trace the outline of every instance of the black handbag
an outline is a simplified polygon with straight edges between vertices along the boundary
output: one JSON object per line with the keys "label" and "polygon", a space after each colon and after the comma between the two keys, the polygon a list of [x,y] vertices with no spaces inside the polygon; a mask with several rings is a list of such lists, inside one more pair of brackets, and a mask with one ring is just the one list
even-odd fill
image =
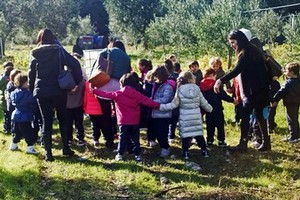
{"label": "black handbag", "polygon": [[58,77],[58,83],[60,88],[65,90],[69,90],[73,89],[76,85],[76,84],[73,77],[72,72],[68,69],[67,65],[61,63],[61,54],[63,54],[64,60],[65,62],[63,63],[67,63],[65,58],[64,53],[60,48],[59,51],[59,65],[60,71]]}

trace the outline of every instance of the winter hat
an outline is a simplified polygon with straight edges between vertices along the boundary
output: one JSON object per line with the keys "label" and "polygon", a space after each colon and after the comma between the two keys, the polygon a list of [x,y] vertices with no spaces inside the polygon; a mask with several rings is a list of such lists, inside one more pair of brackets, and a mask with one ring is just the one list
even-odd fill
{"label": "winter hat", "polygon": [[243,28],[239,29],[239,31],[240,31],[246,36],[249,41],[251,40],[252,36],[251,31],[247,29]]}

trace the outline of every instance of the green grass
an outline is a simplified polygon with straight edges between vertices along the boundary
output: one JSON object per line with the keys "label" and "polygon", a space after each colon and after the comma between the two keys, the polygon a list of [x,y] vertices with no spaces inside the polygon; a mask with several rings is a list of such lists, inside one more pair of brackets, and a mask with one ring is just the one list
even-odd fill
{"label": "green grass", "polygon": [[[25,154],[26,146],[24,140],[19,144],[21,151],[11,152],[8,148],[12,137],[0,131],[0,199],[48,199],[52,200],[57,199],[277,199],[300,199],[300,144],[290,144],[280,141],[288,132],[285,116],[285,110],[281,102],[277,110],[276,120],[278,127],[272,135],[272,152],[260,153],[253,148],[249,142],[249,153],[227,156],[225,149],[217,146],[210,147],[211,155],[208,159],[200,156],[198,148],[194,144],[191,149],[189,162],[194,162],[202,166],[202,171],[195,171],[185,165],[186,161],[181,158],[181,145],[180,140],[177,136],[176,143],[171,145],[172,155],[166,159],[157,158],[158,148],[150,149],[146,144],[146,133],[142,132],[141,139],[143,162],[136,163],[132,155],[125,155],[125,161],[119,162],[114,161],[115,153],[104,148],[104,139],[100,139],[101,145],[99,149],[94,149],[91,140],[91,131],[89,121],[85,120],[85,128],[89,144],[85,147],[72,146],[76,152],[76,156],[69,158],[62,156],[60,136],[59,137],[57,126],[54,126],[53,145],[54,162],[45,162],[42,157],[44,150],[37,144],[37,148],[42,154],[35,156]],[[224,103],[225,111],[227,144],[234,145],[238,144],[240,128],[229,121],[233,118],[233,104]],[[26,69],[27,64],[22,65],[23,60],[28,58],[28,49],[18,48],[18,52],[8,50],[7,53],[21,69]],[[133,52],[134,58],[146,57],[145,55]],[[154,57],[160,60],[161,56],[153,53]]]}
{"label": "green grass", "polygon": [[[201,157],[198,149],[194,144],[191,148],[191,161],[200,164],[202,171],[195,171],[185,165],[185,161],[181,157],[180,142],[179,137],[172,146],[172,156],[166,159],[160,159],[156,155],[159,151],[158,146],[151,150],[146,144],[146,134],[142,132],[143,163],[136,163],[132,155],[125,155],[127,160],[120,162],[114,161],[115,153],[105,149],[102,138],[100,149],[94,149],[90,138],[91,130],[87,120],[85,124],[87,137],[89,144],[85,147],[72,147],[76,152],[76,156],[69,158],[61,156],[60,134],[54,133],[54,162],[44,162],[42,155],[45,151],[37,145],[37,149],[41,152],[41,156],[25,155],[26,144],[23,140],[20,144],[20,151],[12,152],[8,149],[12,136],[1,133],[0,152],[0,199],[7,199],[299,199],[300,193],[300,179],[299,150],[300,144],[289,144],[281,142],[281,138],[287,133],[286,125],[283,114],[284,108],[280,103],[276,120],[279,126],[276,132],[272,134],[272,152],[261,153],[250,147],[248,154],[225,155],[225,149],[215,146],[211,147],[211,157],[207,158]],[[226,126],[227,142],[232,145],[237,144],[239,133],[239,127],[227,122]],[[233,115],[232,110],[233,106],[225,103],[226,119],[231,119]],[[162,182],[161,177],[165,177],[168,181]],[[172,189],[164,193],[163,190]],[[54,131],[57,132],[57,126]]]}

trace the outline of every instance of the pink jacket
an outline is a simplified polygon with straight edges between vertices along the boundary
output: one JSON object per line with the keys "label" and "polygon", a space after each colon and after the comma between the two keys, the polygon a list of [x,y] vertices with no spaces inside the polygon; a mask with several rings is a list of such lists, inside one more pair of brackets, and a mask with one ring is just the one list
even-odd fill
{"label": "pink jacket", "polygon": [[129,86],[127,86],[115,92],[107,92],[96,89],[94,90],[94,94],[104,98],[113,99],[115,102],[116,106],[116,110],[117,120],[119,125],[138,125],[140,122],[140,105],[142,105],[158,109],[160,105],[159,103],[153,101],[149,98],[143,95],[133,88]]}
{"label": "pink jacket", "polygon": [[100,104],[96,97],[93,93],[90,88],[90,83],[86,81],[85,84],[85,89],[83,103],[83,108],[85,113],[91,115],[101,115],[103,114],[102,111]]}

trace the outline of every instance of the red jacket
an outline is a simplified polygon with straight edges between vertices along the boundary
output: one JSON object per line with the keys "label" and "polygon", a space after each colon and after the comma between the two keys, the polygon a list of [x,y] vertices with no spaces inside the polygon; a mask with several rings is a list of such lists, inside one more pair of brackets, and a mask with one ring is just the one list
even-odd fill
{"label": "red jacket", "polygon": [[83,103],[83,108],[85,113],[91,115],[101,115],[103,114],[102,111],[100,104],[96,97],[93,93],[90,88],[90,83],[86,81],[85,84],[85,89]]}
{"label": "red jacket", "polygon": [[138,125],[140,122],[140,105],[142,105],[158,109],[160,105],[160,104],[143,95],[133,88],[128,86],[125,86],[125,87],[115,92],[107,92],[96,89],[94,90],[94,94],[104,98],[112,99],[115,101],[116,109],[117,120],[119,125]]}

